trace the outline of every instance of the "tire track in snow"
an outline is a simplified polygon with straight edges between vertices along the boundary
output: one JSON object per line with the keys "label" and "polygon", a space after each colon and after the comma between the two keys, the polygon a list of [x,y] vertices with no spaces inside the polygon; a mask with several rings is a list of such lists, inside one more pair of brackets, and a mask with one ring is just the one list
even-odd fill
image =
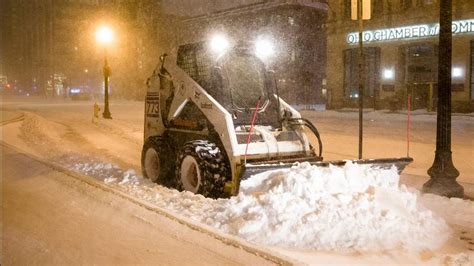
{"label": "tire track in snow", "polygon": [[14,118],[3,121],[0,122],[0,126],[5,126],[5,125],[17,122],[23,121],[25,117],[24,113],[21,113],[20,115]]}

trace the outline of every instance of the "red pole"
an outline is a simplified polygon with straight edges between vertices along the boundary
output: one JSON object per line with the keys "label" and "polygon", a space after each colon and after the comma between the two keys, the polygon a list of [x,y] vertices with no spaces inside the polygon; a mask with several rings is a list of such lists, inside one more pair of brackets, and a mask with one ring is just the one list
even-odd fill
{"label": "red pole", "polygon": [[408,94],[407,101],[407,130],[406,134],[407,140],[407,157],[409,157],[410,139],[410,108],[411,110],[410,101],[410,94]]}
{"label": "red pole", "polygon": [[253,117],[251,123],[251,125],[248,136],[247,135],[247,140],[245,152],[244,157],[244,164],[246,164],[246,159],[247,155],[248,147],[250,140],[253,129],[254,123],[256,119],[258,110],[259,109],[260,99],[262,97],[259,97],[257,101],[256,108],[254,112]]}

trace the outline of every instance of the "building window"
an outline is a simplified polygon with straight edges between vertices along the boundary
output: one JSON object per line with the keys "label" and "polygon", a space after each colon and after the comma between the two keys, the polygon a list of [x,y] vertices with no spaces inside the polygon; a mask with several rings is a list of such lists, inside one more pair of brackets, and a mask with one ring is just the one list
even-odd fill
{"label": "building window", "polygon": [[[386,0],[371,0],[372,8],[372,14],[383,14],[384,8],[384,1]],[[351,0],[344,0],[344,17],[350,19],[351,17]]]}
{"label": "building window", "polygon": [[[366,97],[373,97],[375,92],[376,95],[378,86],[379,88],[380,64],[380,47],[364,47],[365,71],[365,77],[364,92]],[[353,49],[348,49],[344,51],[344,95],[348,98],[358,98],[359,74],[358,64],[359,52],[358,47]]]}
{"label": "building window", "polygon": [[350,19],[351,17],[351,0],[344,0],[344,18],[346,18]]}
{"label": "building window", "polygon": [[372,14],[383,14],[384,8],[384,1],[386,0],[372,0],[372,5],[373,7]]}
{"label": "building window", "polygon": [[406,92],[411,95],[411,105],[412,109],[421,109],[428,108],[431,106],[435,106],[435,99],[437,98],[438,52],[438,46],[428,43],[421,43],[402,47],[401,49],[403,66],[402,64],[403,73],[403,77]]}
{"label": "building window", "polygon": [[295,21],[293,17],[289,16],[288,19],[288,23],[293,26],[295,23]]}
{"label": "building window", "polygon": [[470,53],[471,57],[470,64],[470,99],[473,100],[474,100],[474,40],[472,40],[471,43],[471,49]]}
{"label": "building window", "polygon": [[417,0],[416,3],[417,7],[419,7],[431,5],[434,3],[434,0]]}
{"label": "building window", "polygon": [[428,44],[419,44],[417,45],[411,45],[406,47],[405,54],[405,71],[406,83],[437,83],[438,57],[438,48],[436,45]]}

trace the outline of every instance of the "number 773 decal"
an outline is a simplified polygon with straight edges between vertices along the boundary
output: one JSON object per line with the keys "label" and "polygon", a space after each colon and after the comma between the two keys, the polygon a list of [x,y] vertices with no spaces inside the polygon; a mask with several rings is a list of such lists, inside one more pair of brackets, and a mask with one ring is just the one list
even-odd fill
{"label": "number 773 decal", "polygon": [[146,111],[146,115],[149,117],[159,117],[160,115],[160,110],[159,97],[155,96],[150,97],[149,95],[146,100],[146,105],[145,107]]}

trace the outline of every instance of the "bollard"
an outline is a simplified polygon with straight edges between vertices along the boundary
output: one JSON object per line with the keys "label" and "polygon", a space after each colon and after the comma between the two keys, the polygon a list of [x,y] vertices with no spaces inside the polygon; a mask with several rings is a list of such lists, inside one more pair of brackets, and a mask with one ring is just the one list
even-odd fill
{"label": "bollard", "polygon": [[93,108],[93,112],[92,123],[97,124],[98,124],[100,109],[99,105],[95,102]]}

